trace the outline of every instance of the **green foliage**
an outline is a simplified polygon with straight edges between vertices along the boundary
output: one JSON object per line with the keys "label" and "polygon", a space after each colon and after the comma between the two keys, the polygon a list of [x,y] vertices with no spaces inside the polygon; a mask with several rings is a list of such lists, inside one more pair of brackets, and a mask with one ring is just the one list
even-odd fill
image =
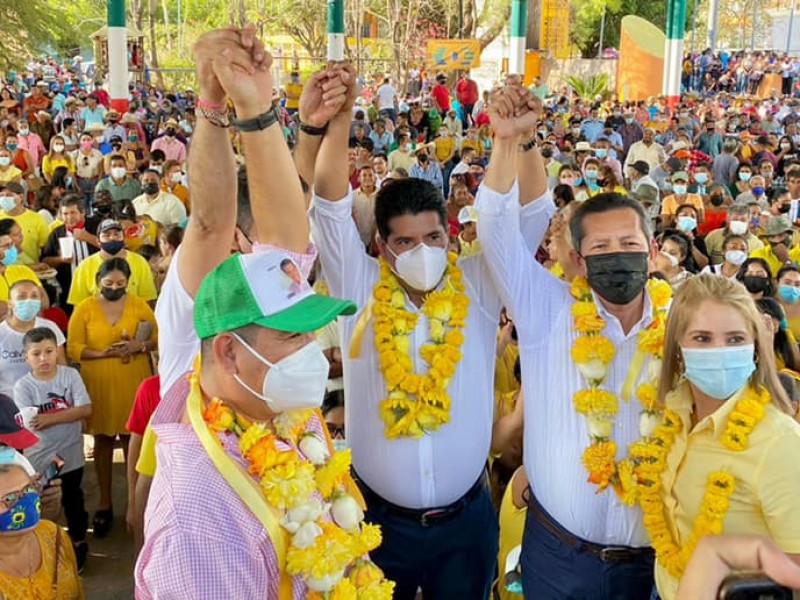
{"label": "green foliage", "polygon": [[582,79],[575,76],[570,76],[566,78],[566,83],[574,89],[575,91],[583,100],[592,101],[598,96],[605,96],[608,90],[608,76],[605,72],[597,75],[593,75]]}

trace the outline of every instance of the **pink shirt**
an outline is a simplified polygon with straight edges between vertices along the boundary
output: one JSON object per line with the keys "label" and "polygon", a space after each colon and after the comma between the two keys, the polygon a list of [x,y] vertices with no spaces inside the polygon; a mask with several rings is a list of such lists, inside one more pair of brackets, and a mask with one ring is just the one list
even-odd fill
{"label": "pink shirt", "polygon": [[175,160],[182,164],[186,161],[186,147],[179,139],[171,139],[165,135],[154,140],[151,147],[151,151],[158,149],[163,151],[167,160]]}
{"label": "pink shirt", "polygon": [[[180,416],[190,389],[185,376],[177,381],[166,394],[162,406],[153,418],[153,430],[158,435],[157,454],[158,468],[152,485],[145,517],[145,542],[137,561],[134,574],[137,600],[153,600],[186,598],[208,599],[249,598],[263,600],[277,600],[280,577],[275,552],[267,532],[217,470],[190,425],[175,422]],[[236,437],[230,434],[219,434],[224,451],[246,469],[246,463],[239,451]],[[307,589],[302,579],[295,577],[293,581],[293,599],[306,599]],[[321,425],[315,417],[310,424],[309,430],[322,435]]]}
{"label": "pink shirt", "polygon": [[31,131],[27,136],[17,135],[19,148],[27,150],[31,156],[36,166],[40,165],[42,156],[47,153],[43,143],[41,137]]}

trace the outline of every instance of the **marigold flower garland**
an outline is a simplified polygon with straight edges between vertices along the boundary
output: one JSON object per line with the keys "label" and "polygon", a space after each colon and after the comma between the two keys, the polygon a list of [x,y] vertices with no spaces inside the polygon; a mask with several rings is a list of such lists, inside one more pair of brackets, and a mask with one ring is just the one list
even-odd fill
{"label": "marigold flower garland", "polygon": [[[723,533],[723,524],[736,483],[733,476],[722,471],[716,471],[709,474],[706,485],[706,491],[689,537],[681,547],[675,539],[666,516],[666,510],[661,497],[662,475],[667,466],[667,457],[682,426],[680,416],[668,409],[664,413],[662,422],[648,439],[636,443],[631,446],[630,455],[634,465],[634,474],[639,491],[637,496],[643,512],[643,521],[649,535],[658,560],[674,578],[680,578],[700,539],[706,535]],[[770,401],[770,394],[763,388],[757,391],[751,388],[738,400],[727,421],[725,429],[720,439],[722,444],[730,450],[740,452],[747,448],[749,435],[764,416],[764,408]]]}
{"label": "marigold flower garland", "polygon": [[420,348],[420,356],[429,366],[427,374],[415,374],[411,350],[411,338],[416,326],[418,315],[405,309],[405,295],[398,280],[385,260],[380,258],[380,278],[373,291],[374,342],[378,353],[380,367],[387,389],[387,396],[380,404],[380,412],[385,425],[386,438],[407,437],[417,438],[449,421],[451,401],[447,388],[462,357],[460,349],[464,341],[463,329],[466,323],[469,301],[466,294],[461,271],[456,264],[457,254],[449,253],[443,288],[426,295],[421,311],[428,318],[430,341]]}
{"label": "marigold flower garland", "polygon": [[362,523],[364,515],[354,498],[346,493],[344,483],[350,468],[350,449],[330,453],[326,442],[307,428],[314,411],[300,410],[282,413],[273,421],[272,430],[263,423],[251,423],[217,398],[204,409],[203,418],[212,432],[223,432],[237,436],[240,452],[248,464],[248,472],[255,476],[268,503],[285,514],[281,525],[292,535],[286,558],[286,569],[289,574],[301,577],[311,590],[309,597],[321,600],[391,600],[395,583],[385,579],[381,570],[365,556],[381,544],[381,534],[378,526]]}
{"label": "marigold flower garland", "polygon": [[[571,282],[570,291],[575,300],[572,306],[573,327],[579,334],[571,348],[572,359],[587,382],[588,388],[577,392],[573,397],[575,410],[586,417],[591,442],[582,455],[582,462],[589,474],[588,481],[596,485],[600,493],[610,485],[626,505],[635,504],[637,489],[633,475],[633,466],[628,459],[616,462],[617,445],[611,437],[619,403],[615,394],[600,387],[605,379],[609,365],[614,358],[615,350],[613,343],[600,333],[607,324],[599,314],[586,278],[578,277]],[[656,382],[660,372],[667,309],[672,294],[667,282],[651,279],[647,284],[653,315],[652,323],[638,334],[638,351],[650,356],[647,382],[640,384],[636,390],[636,396],[643,408],[640,414],[640,436],[649,436],[661,417],[661,411],[656,405]]]}

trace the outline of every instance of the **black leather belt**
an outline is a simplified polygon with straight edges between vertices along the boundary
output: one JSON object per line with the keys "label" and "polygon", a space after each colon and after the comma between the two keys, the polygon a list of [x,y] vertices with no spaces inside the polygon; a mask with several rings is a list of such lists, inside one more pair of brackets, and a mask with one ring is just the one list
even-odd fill
{"label": "black leather belt", "polygon": [[531,513],[542,526],[564,543],[582,552],[586,552],[595,556],[605,563],[616,564],[630,563],[654,557],[654,551],[650,546],[640,547],[618,546],[603,546],[580,538],[572,534],[554,520],[539,503],[528,487],[526,497],[528,509]]}
{"label": "black leather belt", "polygon": [[354,472],[354,477],[358,484],[367,504],[368,509],[375,505],[383,507],[389,512],[412,521],[416,521],[424,527],[428,527],[451,520],[457,516],[471,500],[476,497],[486,484],[485,470],[470,489],[460,498],[447,506],[432,508],[415,509],[399,506],[384,499],[369,487]]}

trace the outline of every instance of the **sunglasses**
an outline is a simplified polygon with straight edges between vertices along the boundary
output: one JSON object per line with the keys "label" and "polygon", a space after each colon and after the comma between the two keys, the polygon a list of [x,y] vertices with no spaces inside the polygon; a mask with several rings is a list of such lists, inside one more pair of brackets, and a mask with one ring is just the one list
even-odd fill
{"label": "sunglasses", "polygon": [[331,423],[326,423],[326,425],[330,434],[331,438],[335,438],[339,437],[344,438],[345,436],[345,430],[344,426],[337,426]]}
{"label": "sunglasses", "polygon": [[20,490],[8,493],[0,497],[0,503],[6,510],[10,510],[26,495],[39,492],[39,487],[32,482]]}

